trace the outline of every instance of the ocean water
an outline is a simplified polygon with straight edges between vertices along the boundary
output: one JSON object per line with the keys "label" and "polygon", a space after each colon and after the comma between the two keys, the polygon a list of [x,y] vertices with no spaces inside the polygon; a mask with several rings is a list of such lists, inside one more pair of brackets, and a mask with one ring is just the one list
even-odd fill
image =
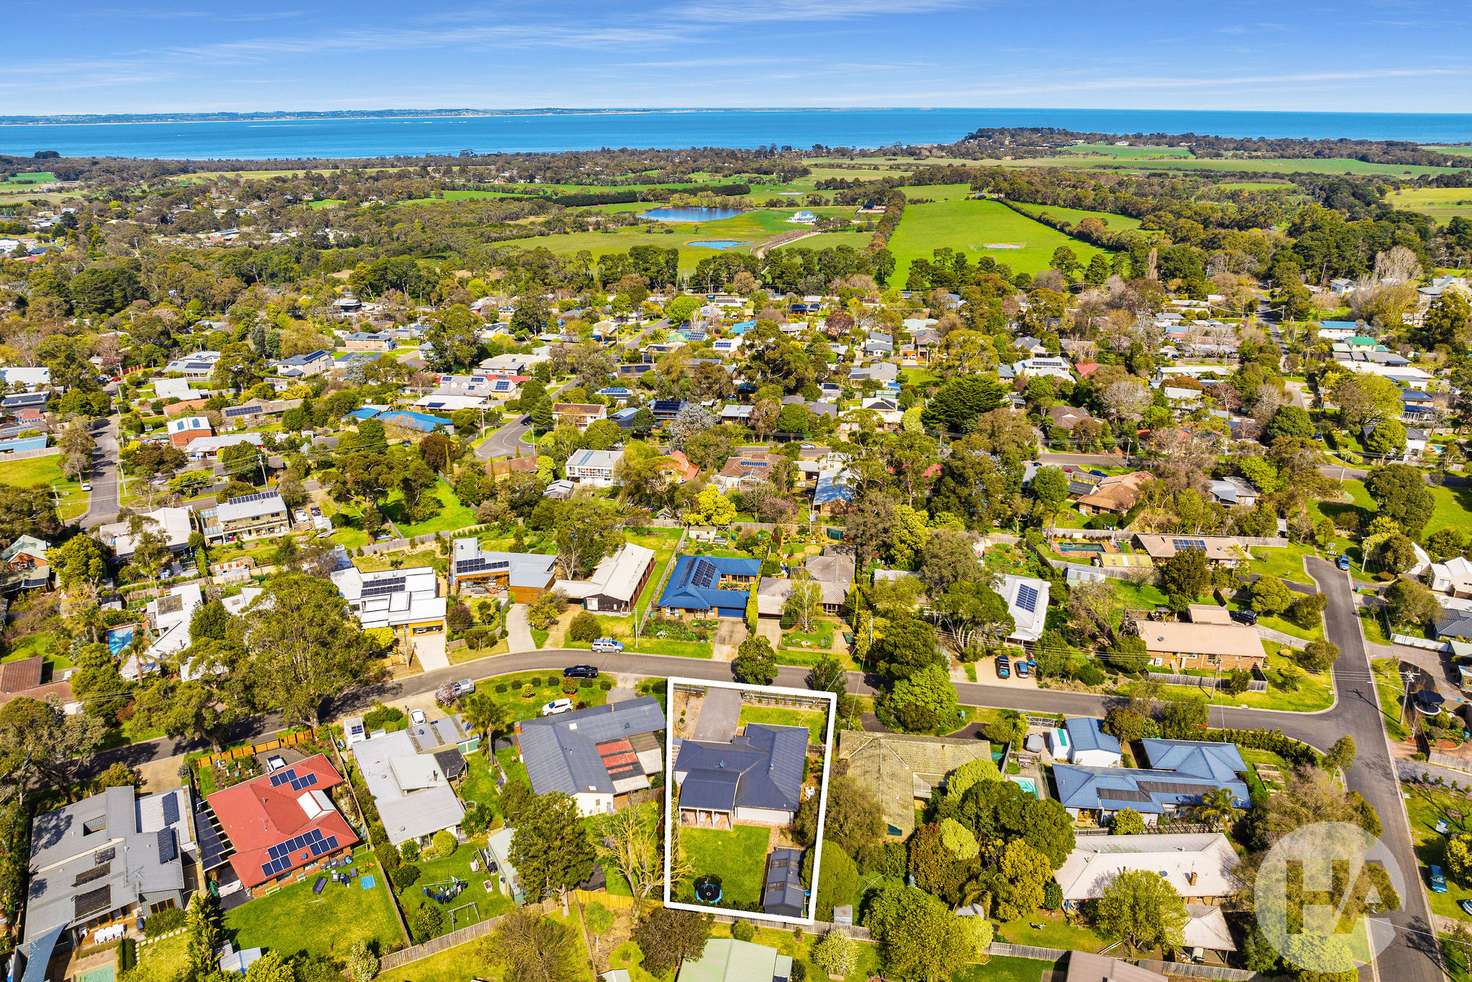
{"label": "ocean water", "polygon": [[1472,142],[1472,114],[1400,114],[1071,109],[910,109],[654,110],[508,111],[490,115],[435,118],[361,118],[255,119],[189,122],[159,121],[88,123],[0,123],[0,154],[29,155],[38,150],[54,150],[68,156],[109,156],[190,159],[342,158],[475,152],[537,152],[625,147],[655,148],[788,146],[879,147],[894,144],[950,143],[981,126],[1044,126],[1111,133],[1156,132],[1238,136],[1389,139],[1434,143]]}

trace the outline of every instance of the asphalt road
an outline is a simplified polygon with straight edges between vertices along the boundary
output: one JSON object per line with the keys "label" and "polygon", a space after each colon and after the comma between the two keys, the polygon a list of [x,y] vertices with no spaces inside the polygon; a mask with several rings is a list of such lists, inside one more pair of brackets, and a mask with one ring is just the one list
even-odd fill
{"label": "asphalt road", "polygon": [[476,457],[481,460],[488,460],[501,457],[516,456],[519,449],[526,450],[526,445],[521,442],[522,436],[530,430],[529,416],[520,414],[496,430],[485,442],[475,449]]}
{"label": "asphalt road", "polygon": [[[1210,726],[1275,729],[1325,750],[1346,733],[1354,739],[1359,755],[1347,774],[1347,782],[1377,809],[1384,827],[1382,839],[1401,866],[1407,887],[1401,910],[1391,915],[1397,938],[1378,958],[1379,977],[1397,982],[1433,982],[1444,977],[1434,945],[1429,908],[1418,882],[1419,873],[1397,778],[1382,726],[1367,653],[1354,608],[1350,578],[1326,560],[1308,559],[1307,570],[1328,598],[1326,634],[1341,650],[1334,667],[1337,700],[1331,708],[1315,713],[1294,713],[1213,705],[1209,712]],[[366,708],[377,702],[430,693],[448,681],[467,678],[477,681],[518,672],[556,670],[575,663],[593,664],[606,673],[729,681],[730,665],[723,662],[632,653],[597,654],[584,649],[546,649],[495,656],[344,694],[323,710],[326,718]],[[957,683],[958,698],[965,705],[1076,715],[1102,715],[1109,700],[1099,695],[976,683]],[[118,759],[136,765],[204,747],[203,743],[162,739],[96,754],[92,764],[99,769]],[[282,727],[280,717],[264,717],[230,735],[231,740],[270,733]],[[806,668],[780,667],[775,684],[805,688]],[[872,696],[875,690],[862,672],[848,675],[848,692]]]}
{"label": "asphalt road", "polygon": [[95,447],[92,468],[86,482],[93,486],[89,496],[88,510],[82,520],[83,528],[93,528],[116,520],[119,513],[119,462],[118,417],[114,416],[108,418],[104,426],[93,432]]}

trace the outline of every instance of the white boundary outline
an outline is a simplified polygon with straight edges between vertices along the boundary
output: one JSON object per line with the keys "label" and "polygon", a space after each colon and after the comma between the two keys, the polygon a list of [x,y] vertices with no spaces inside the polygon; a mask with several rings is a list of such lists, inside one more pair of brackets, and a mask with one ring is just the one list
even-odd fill
{"label": "white boundary outline", "polygon": [[[815,923],[816,902],[818,894],[820,868],[838,694],[827,691],[745,684],[740,682],[671,677],[667,681],[667,736],[666,743],[664,851],[664,882],[663,903],[666,908],[703,913],[720,913],[748,919],[805,926]],[[672,900],[670,840],[675,816],[672,812],[674,778],[674,728],[671,716],[674,704],[674,692],[677,685],[692,688],[720,688],[806,698],[827,703],[828,711],[819,799],[819,812],[816,839],[813,849],[813,870],[806,916],[802,918],[715,906],[677,902]]]}

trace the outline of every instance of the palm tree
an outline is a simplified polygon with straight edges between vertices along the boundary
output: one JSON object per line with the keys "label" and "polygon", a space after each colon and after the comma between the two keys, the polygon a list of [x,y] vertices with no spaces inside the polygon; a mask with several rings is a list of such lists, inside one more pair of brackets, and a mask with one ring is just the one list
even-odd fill
{"label": "palm tree", "polygon": [[1201,824],[1220,830],[1230,827],[1241,817],[1243,810],[1236,806],[1231,792],[1223,787],[1202,794],[1200,803],[1190,810],[1193,820]]}
{"label": "palm tree", "polygon": [[463,713],[466,722],[471,729],[481,734],[483,740],[489,743],[488,755],[493,756],[495,751],[495,739],[498,734],[507,730],[514,722],[509,707],[484,692],[478,692],[471,695],[463,704]]}

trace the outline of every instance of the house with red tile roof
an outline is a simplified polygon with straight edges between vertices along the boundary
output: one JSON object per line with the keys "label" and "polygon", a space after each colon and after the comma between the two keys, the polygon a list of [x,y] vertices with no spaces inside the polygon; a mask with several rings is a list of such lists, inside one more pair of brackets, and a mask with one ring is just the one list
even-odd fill
{"label": "house with red tile roof", "polygon": [[328,791],[344,781],[325,756],[319,754],[213,793],[206,800],[232,853],[228,861],[243,887],[253,895],[312,869],[351,848],[359,838],[333,803]]}

